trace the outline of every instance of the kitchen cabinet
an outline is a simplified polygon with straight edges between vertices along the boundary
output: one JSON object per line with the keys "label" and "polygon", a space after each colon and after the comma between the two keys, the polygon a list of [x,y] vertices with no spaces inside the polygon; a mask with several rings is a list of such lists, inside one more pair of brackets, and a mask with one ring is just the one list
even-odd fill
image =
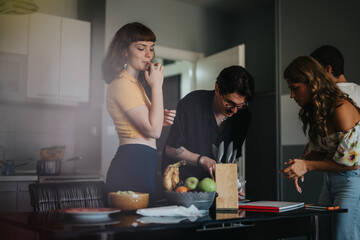
{"label": "kitchen cabinet", "polygon": [[60,73],[60,95],[61,99],[65,100],[85,102],[89,102],[89,90],[90,68],[90,46],[90,23],[72,19],[62,18],[61,50],[61,55],[60,64],[61,68]]}
{"label": "kitchen cabinet", "polygon": [[35,183],[33,182],[18,182],[17,185],[17,212],[29,212],[33,211],[33,209],[31,205],[30,197],[28,188],[29,184]]}
{"label": "kitchen cabinet", "polygon": [[22,101],[26,101],[26,92],[27,70],[27,55],[0,51],[0,98],[5,100]]}
{"label": "kitchen cabinet", "polygon": [[0,15],[0,98],[6,100],[25,101],[26,97],[27,62],[28,46],[28,15]]}
{"label": "kitchen cabinet", "polygon": [[33,209],[30,202],[30,197],[28,189],[28,185],[35,182],[30,181],[18,182],[11,182],[3,181],[5,182],[0,182],[0,212],[17,212],[32,211]]}
{"label": "kitchen cabinet", "polygon": [[32,14],[30,17],[29,45],[28,68],[27,95],[30,98],[50,99],[57,100],[59,97],[59,85],[60,63],[60,55],[61,19],[60,17],[42,14]]}
{"label": "kitchen cabinet", "polygon": [[28,51],[28,15],[10,15],[0,14],[0,51],[9,53],[22,54],[27,55]]}
{"label": "kitchen cabinet", "polygon": [[17,204],[17,200],[16,202],[17,196],[17,182],[0,182],[0,212],[16,212]]}
{"label": "kitchen cabinet", "polygon": [[28,67],[27,97],[31,99],[38,99],[49,100],[56,103],[77,102],[89,102],[89,88],[90,80],[89,76],[90,66],[90,23],[82,21],[44,14],[36,13],[29,16],[29,44]]}

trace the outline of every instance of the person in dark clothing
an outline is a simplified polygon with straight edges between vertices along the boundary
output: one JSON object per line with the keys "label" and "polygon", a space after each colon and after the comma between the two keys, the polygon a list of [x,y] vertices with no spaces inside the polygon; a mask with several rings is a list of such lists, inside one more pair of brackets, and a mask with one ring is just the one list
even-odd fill
{"label": "person in dark clothing", "polygon": [[167,166],[181,160],[185,160],[187,165],[181,166],[180,175],[180,179],[184,180],[188,177],[192,176],[196,177],[200,180],[206,177],[210,177],[214,178],[214,174],[216,163],[212,148],[213,143],[217,148],[222,141],[226,150],[229,143],[233,141],[233,148],[237,150],[237,157],[241,156],[241,149],[246,136],[251,119],[251,114],[247,107],[249,102],[253,99],[255,85],[254,80],[250,73],[245,68],[236,65],[228,67],[222,70],[217,78],[214,90],[197,90],[190,93],[180,100],[176,110],[177,114],[169,133],[163,153],[162,168],[162,174]]}

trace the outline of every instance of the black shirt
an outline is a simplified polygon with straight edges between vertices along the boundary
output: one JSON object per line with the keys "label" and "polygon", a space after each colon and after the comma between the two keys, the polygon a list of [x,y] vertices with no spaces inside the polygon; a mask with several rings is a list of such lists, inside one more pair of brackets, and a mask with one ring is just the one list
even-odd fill
{"label": "black shirt", "polygon": [[[215,91],[199,90],[190,93],[181,99],[177,107],[177,111],[174,123],[171,128],[165,145],[175,148],[184,147],[191,152],[206,156],[216,160],[216,156],[213,156],[212,149],[212,143],[218,147],[223,140],[225,148],[225,155],[228,144],[233,140],[233,148],[237,150],[237,157],[241,156],[241,148],[245,138],[251,118],[250,112],[247,108],[238,112],[224,122],[225,126],[222,132],[217,124],[212,108],[214,95]],[[184,181],[187,177],[194,176],[200,180],[205,177],[210,177],[210,174],[202,167],[185,165],[180,167],[180,179]],[[167,165],[180,161],[177,159],[167,157],[165,151],[163,151],[162,170],[162,174]]]}

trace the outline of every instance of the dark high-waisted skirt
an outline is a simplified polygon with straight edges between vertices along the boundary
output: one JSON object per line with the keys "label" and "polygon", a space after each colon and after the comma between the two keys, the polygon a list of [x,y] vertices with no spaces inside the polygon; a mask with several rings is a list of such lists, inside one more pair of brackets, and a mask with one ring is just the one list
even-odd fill
{"label": "dark high-waisted skirt", "polygon": [[155,182],[157,166],[157,150],[148,146],[140,144],[127,144],[119,147],[110,165],[108,172],[107,171],[106,186],[108,192],[125,191],[144,192],[149,193],[150,199],[150,204],[154,201],[156,192],[155,191]]}

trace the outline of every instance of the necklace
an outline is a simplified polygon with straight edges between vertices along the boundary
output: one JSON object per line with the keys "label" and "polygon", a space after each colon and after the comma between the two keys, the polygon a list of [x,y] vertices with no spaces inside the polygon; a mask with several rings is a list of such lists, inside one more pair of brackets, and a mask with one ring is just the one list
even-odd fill
{"label": "necklace", "polygon": [[223,122],[226,120],[227,120],[228,117],[226,116],[220,121]]}

